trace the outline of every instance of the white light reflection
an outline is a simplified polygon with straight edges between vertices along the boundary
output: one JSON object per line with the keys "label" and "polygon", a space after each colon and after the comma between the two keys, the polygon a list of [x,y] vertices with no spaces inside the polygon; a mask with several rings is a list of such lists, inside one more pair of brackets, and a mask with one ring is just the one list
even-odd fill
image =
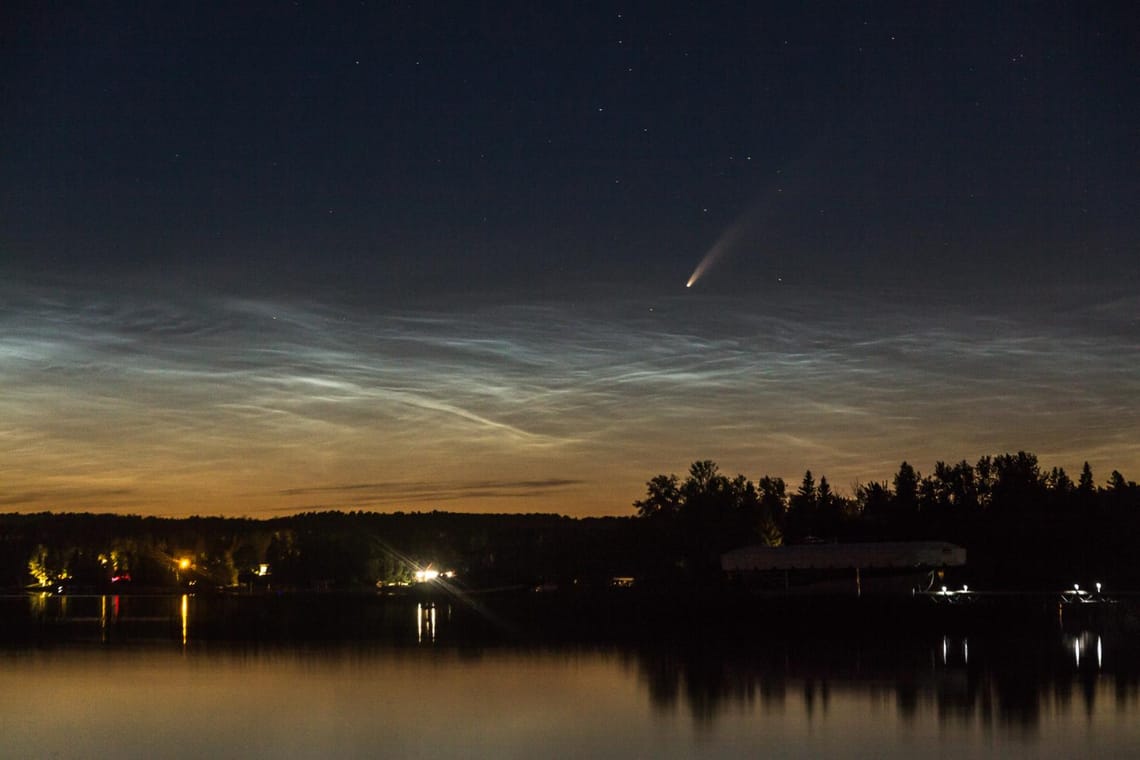
{"label": "white light reflection", "polygon": [[949,645],[948,638],[944,636],[942,642],[942,661],[945,666],[948,661],[948,653]]}
{"label": "white light reflection", "polygon": [[969,654],[968,639],[963,639],[963,655],[965,664],[968,664],[969,658]]}
{"label": "white light reflection", "polygon": [[430,643],[435,642],[436,620],[436,609],[434,604],[427,604],[417,603],[417,642],[422,643],[426,640]]}
{"label": "white light reflection", "polygon": [[[1091,655],[1090,651],[1093,647],[1093,632],[1085,631],[1076,635],[1065,637],[1065,646],[1071,644],[1074,663],[1078,669],[1081,665],[1082,657],[1088,660]],[[1095,648],[1097,669],[1103,668],[1103,641],[1101,635],[1096,635]]]}

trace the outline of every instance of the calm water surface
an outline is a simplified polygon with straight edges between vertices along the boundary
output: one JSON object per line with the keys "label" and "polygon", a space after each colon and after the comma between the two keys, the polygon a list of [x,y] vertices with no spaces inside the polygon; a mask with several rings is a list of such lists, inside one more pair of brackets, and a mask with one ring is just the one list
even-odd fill
{"label": "calm water surface", "polygon": [[[1124,634],[1050,631],[1029,640],[973,639],[957,636],[851,641],[836,632],[804,640],[762,640],[728,645],[709,641],[670,645],[456,645],[421,635],[419,610],[404,618],[411,630],[407,637],[343,644],[182,642],[176,614],[172,636],[113,641],[97,634],[84,640],[10,643],[0,651],[0,755],[7,757],[813,757],[1127,757],[1140,755],[1140,707],[1134,638]],[[76,626],[100,634],[100,620],[77,616]]]}

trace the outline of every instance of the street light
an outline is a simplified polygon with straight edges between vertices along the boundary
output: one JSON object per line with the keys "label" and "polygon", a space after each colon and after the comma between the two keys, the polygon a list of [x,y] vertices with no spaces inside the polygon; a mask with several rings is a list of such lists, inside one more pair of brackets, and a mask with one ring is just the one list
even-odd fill
{"label": "street light", "polygon": [[183,581],[183,573],[191,568],[192,563],[190,558],[186,557],[176,559],[175,564],[175,569],[176,583],[180,585]]}

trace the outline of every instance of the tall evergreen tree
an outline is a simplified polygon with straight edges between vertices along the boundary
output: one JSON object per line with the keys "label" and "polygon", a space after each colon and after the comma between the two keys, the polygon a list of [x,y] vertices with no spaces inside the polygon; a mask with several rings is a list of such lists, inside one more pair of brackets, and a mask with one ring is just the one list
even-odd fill
{"label": "tall evergreen tree", "polygon": [[813,532],[816,514],[817,495],[815,482],[811,471],[807,470],[796,493],[790,498],[788,512],[788,532],[792,534],[795,539],[801,539]]}
{"label": "tall evergreen tree", "polygon": [[1077,488],[1078,492],[1083,495],[1091,495],[1095,493],[1095,485],[1092,471],[1088,461],[1085,461],[1080,474]]}

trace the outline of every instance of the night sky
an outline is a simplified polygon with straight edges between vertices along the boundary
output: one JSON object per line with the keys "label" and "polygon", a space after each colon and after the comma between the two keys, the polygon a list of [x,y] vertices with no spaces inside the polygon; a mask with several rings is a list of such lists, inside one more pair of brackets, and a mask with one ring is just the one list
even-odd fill
{"label": "night sky", "polygon": [[1130,3],[409,3],[47,3],[14,1],[0,11],[0,509],[268,516],[312,509],[429,510],[629,514],[647,479],[709,457],[730,474],[828,477],[837,489],[890,477],[904,458],[926,473],[935,463],[1023,449],[1074,475],[1086,458],[1103,484],[1112,469],[1140,478],[1140,39]]}

